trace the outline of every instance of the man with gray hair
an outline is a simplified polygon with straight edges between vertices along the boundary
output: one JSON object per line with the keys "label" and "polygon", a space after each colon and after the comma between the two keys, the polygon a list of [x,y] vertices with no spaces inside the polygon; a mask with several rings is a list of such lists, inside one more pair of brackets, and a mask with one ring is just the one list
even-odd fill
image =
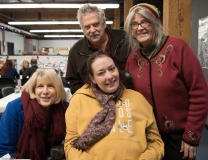
{"label": "man with gray hair", "polygon": [[70,89],[72,94],[77,90],[84,84],[84,80],[82,79],[81,70],[83,62],[94,52],[100,50],[106,51],[110,54],[112,54],[114,58],[118,61],[119,69],[122,71],[124,71],[126,60],[130,52],[125,41],[125,35],[126,33],[122,30],[109,28],[106,24],[106,19],[105,14],[103,10],[95,6],[91,6],[90,4],[87,4],[78,9],[77,14],[77,18],[80,24],[80,26],[83,31],[84,37],[75,43],[69,52],[67,69],[66,76],[66,80],[69,81]]}

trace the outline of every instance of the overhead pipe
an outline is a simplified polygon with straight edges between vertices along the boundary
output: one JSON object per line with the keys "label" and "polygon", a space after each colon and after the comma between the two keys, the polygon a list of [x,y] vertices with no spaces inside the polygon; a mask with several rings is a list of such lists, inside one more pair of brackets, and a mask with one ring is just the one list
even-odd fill
{"label": "overhead pipe", "polygon": [[[6,27],[7,30],[8,28],[8,32],[10,30],[15,30],[16,32],[15,33],[23,34],[33,37],[43,38],[43,36],[42,36],[28,32],[14,27],[12,27],[3,23],[0,23],[0,26],[5,27]],[[4,28],[0,28],[3,29],[4,29]]]}

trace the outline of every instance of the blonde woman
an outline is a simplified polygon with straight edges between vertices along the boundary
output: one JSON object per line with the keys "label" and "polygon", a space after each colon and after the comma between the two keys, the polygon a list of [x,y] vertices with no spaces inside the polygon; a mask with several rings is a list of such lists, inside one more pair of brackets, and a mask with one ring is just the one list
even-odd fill
{"label": "blonde woman", "polygon": [[65,112],[68,104],[65,102],[66,96],[65,90],[64,90],[61,79],[57,76],[55,72],[51,70],[37,70],[22,88],[22,92],[21,97],[9,102],[0,120],[0,157],[1,157],[9,153],[12,158],[23,159],[46,160],[49,155],[50,148],[53,146],[61,144],[61,143],[64,138],[66,129],[65,124]]}
{"label": "blonde woman", "polygon": [[22,66],[20,70],[19,69],[19,74],[22,75],[25,71],[28,67],[29,69],[29,62],[26,60],[25,59],[22,63]]}

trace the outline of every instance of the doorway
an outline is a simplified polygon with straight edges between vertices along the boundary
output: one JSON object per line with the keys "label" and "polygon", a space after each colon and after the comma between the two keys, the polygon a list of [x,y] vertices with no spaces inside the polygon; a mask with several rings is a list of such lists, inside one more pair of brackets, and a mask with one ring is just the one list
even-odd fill
{"label": "doorway", "polygon": [[14,55],[14,43],[8,42],[7,43],[7,51],[8,55]]}

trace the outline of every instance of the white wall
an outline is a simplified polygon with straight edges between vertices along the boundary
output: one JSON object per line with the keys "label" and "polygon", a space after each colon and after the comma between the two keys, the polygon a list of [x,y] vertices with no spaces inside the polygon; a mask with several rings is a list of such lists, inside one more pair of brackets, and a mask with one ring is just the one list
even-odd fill
{"label": "white wall", "polygon": [[39,40],[39,51],[40,51],[42,47],[48,47],[46,48],[52,47],[54,49],[54,53],[56,53],[56,49],[60,47],[70,47],[70,48],[79,40]]}
{"label": "white wall", "polygon": [[39,40],[34,39],[33,41],[33,45],[37,46],[36,47],[36,50],[34,51],[39,51]]}
{"label": "white wall", "polygon": [[[15,49],[14,53],[15,53],[20,50],[22,52],[24,49],[24,36],[20,34],[14,33],[7,31],[5,31],[5,41],[8,42],[14,43],[14,49]],[[2,30],[0,30],[0,34],[1,46],[1,52],[2,54],[6,54],[7,56],[7,47],[5,47],[5,52],[3,53],[2,38]]]}
{"label": "white wall", "polygon": [[[51,47],[54,48],[54,53],[56,53],[56,48],[62,47],[66,48],[65,47],[71,48],[78,40],[79,39],[67,39],[47,40],[27,39],[26,40],[25,44],[24,41],[24,35],[19,34],[7,31],[5,31],[5,41],[8,42],[14,43],[14,49],[18,51],[21,50],[21,54],[24,50],[24,44],[27,46],[25,47],[31,50],[27,52],[32,52],[33,50],[33,45],[36,45],[36,51],[40,52],[42,47],[47,47],[47,48]],[[46,64],[48,63],[52,63],[54,67],[60,66],[66,70],[66,66],[68,58],[68,55],[57,56],[53,55],[48,55],[42,56],[44,55],[39,56],[35,55],[13,55],[15,56],[9,55],[8,59],[15,59],[17,63],[16,68],[19,71],[20,68],[23,60],[25,59],[29,60],[34,57],[35,58],[39,57],[39,62]],[[6,60],[7,56],[7,46],[6,48],[5,46],[6,50],[3,54],[3,47],[1,42],[1,53],[0,58]],[[0,30],[0,40],[2,43],[2,30]],[[29,41],[32,42],[32,44],[29,44]]]}
{"label": "white wall", "polygon": [[[14,43],[14,55],[15,53],[18,54],[19,49],[21,54],[22,53],[24,49],[24,36],[22,35],[10,32],[6,31],[8,32],[5,32],[5,41],[8,42]],[[7,50],[7,47],[6,48]]]}
{"label": "white wall", "polygon": [[[36,47],[36,51],[41,52],[41,49],[44,48],[53,48],[54,52],[53,52],[55,56],[57,48],[62,48],[60,47],[68,48],[66,47],[71,48],[77,41],[77,39],[71,40],[73,39],[68,40],[70,39],[50,40],[42,40],[30,39],[26,39],[26,51],[28,52],[32,52],[33,50],[33,45],[37,46]],[[31,43],[32,41],[32,45]]]}
{"label": "white wall", "polygon": [[[207,1],[203,0],[199,0],[195,1],[192,1],[192,11],[191,16],[192,14],[191,21],[191,47],[195,52],[197,55],[198,51],[198,35],[199,19],[200,19],[208,16],[208,9],[207,11],[208,1],[206,0]],[[203,71],[206,79],[207,85],[208,83],[208,70],[207,68],[203,68]],[[206,124],[207,126],[208,124],[208,119],[207,117]]]}
{"label": "white wall", "polygon": [[[34,45],[36,45],[36,51],[40,52],[42,47],[47,47],[47,48],[51,47],[54,48],[54,53],[56,53],[56,49],[60,47],[70,47],[70,48],[79,40],[77,39],[66,39],[48,40],[44,40],[30,39],[26,39],[26,51],[31,52],[33,51],[33,49],[32,46]],[[21,54],[24,50],[24,35],[19,34],[11,32],[5,30],[5,41],[8,42],[14,43],[14,49],[17,50],[21,50]],[[0,30],[0,40],[2,43],[2,30]],[[1,42],[1,53],[3,53],[3,47]],[[5,55],[7,55],[7,46],[4,54]],[[29,44],[29,40],[32,40],[32,44]]]}

